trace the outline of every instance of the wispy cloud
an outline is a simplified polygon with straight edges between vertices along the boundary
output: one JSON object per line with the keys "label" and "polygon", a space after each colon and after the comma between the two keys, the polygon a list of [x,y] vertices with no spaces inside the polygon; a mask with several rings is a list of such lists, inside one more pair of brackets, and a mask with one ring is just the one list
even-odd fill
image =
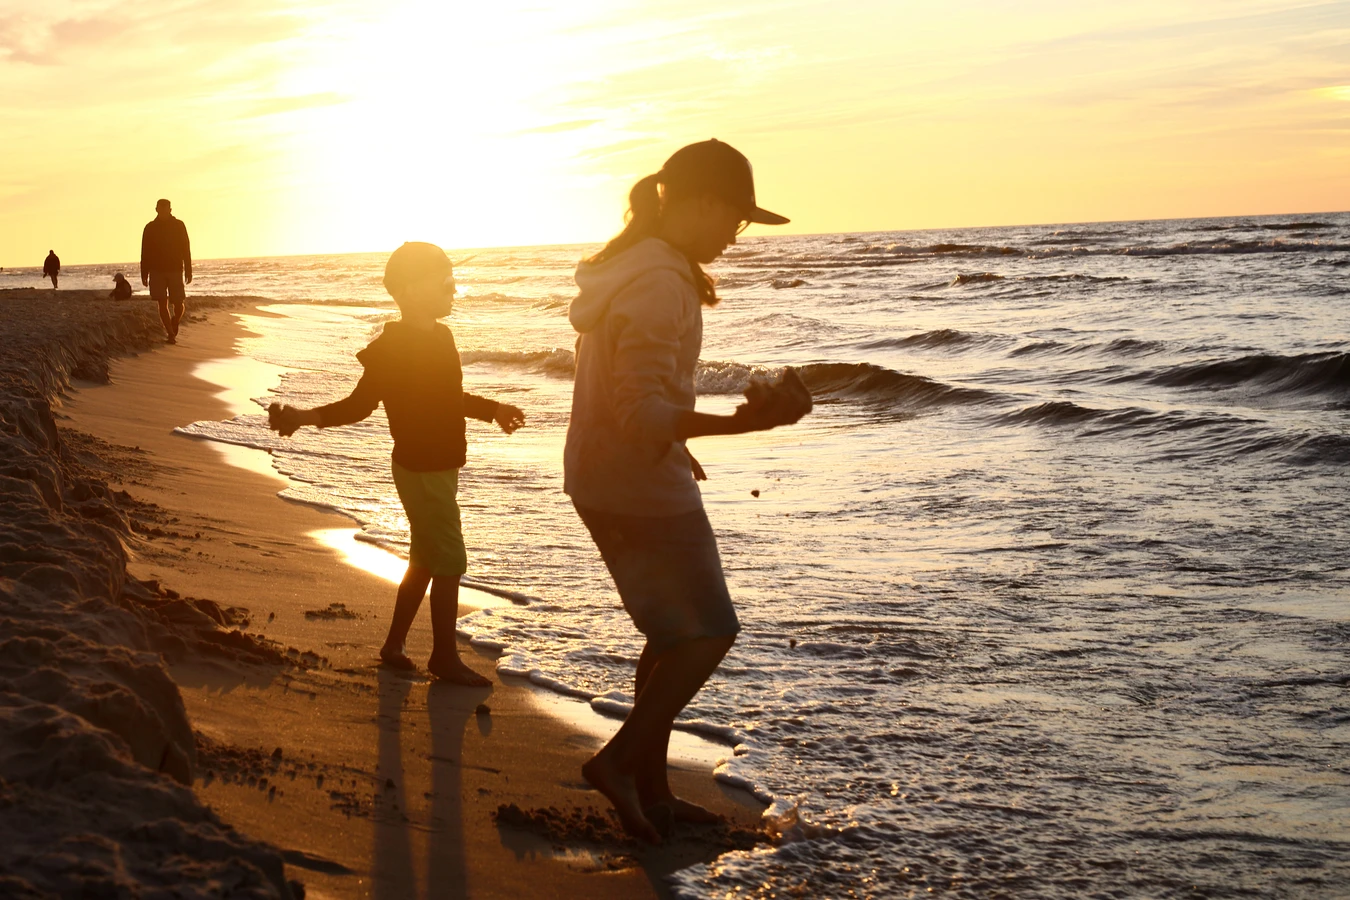
{"label": "wispy cloud", "polygon": [[332,92],[325,92],[296,96],[264,98],[255,102],[244,112],[236,118],[255,118],[302,110],[343,104],[351,101],[349,96]]}

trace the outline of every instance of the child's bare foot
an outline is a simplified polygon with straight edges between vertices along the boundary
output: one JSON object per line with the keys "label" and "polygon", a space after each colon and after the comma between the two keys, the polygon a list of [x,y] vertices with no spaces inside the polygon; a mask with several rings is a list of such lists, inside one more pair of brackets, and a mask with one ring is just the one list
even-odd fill
{"label": "child's bare foot", "polygon": [[661,843],[661,836],[644,814],[638,796],[635,780],[632,776],[621,774],[603,754],[604,750],[582,765],[582,774],[586,781],[608,799],[616,810],[625,829],[636,837],[654,845]]}
{"label": "child's bare foot", "polygon": [[401,648],[391,648],[386,646],[381,648],[379,655],[382,663],[390,668],[403,671],[416,671],[416,665],[411,658],[404,654]]}
{"label": "child's bare foot", "polygon": [[493,683],[467,666],[456,656],[448,658],[439,657],[434,652],[427,666],[429,672],[440,679],[464,686],[477,687],[488,687]]}

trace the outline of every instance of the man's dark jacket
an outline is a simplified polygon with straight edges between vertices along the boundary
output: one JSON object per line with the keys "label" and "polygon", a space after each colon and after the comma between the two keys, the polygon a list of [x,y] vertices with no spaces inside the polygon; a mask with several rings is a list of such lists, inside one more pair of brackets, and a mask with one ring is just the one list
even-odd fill
{"label": "man's dark jacket", "polygon": [[170,215],[166,217],[156,217],[145,226],[143,233],[140,268],[142,280],[152,272],[170,276],[182,276],[185,267],[191,269],[191,253],[186,225],[180,220]]}

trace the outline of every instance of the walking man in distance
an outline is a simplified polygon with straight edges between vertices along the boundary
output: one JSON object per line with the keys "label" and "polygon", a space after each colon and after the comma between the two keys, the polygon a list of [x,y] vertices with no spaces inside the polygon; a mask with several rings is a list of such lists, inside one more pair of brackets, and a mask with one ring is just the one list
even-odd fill
{"label": "walking man in distance", "polygon": [[49,250],[49,255],[45,258],[43,268],[43,277],[51,279],[53,290],[57,290],[58,279],[60,268],[60,260],[53,250]]}
{"label": "walking man in distance", "polygon": [[158,303],[160,316],[168,343],[175,343],[180,323],[185,311],[185,285],[192,282],[192,264],[188,233],[184,223],[172,215],[170,200],[160,198],[156,205],[157,216],[144,227],[140,265],[142,284],[149,287],[150,296]]}

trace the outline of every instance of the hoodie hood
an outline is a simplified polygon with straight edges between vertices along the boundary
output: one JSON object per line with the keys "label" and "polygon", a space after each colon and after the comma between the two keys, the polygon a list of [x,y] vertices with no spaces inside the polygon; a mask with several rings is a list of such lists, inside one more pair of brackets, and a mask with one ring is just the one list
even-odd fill
{"label": "hoodie hood", "polygon": [[581,333],[592,331],[603,320],[613,298],[639,278],[656,270],[669,269],[694,286],[690,260],[660,238],[647,238],[609,260],[596,264],[583,261],[577,267],[575,281],[581,291],[569,307],[569,318],[574,328]]}

